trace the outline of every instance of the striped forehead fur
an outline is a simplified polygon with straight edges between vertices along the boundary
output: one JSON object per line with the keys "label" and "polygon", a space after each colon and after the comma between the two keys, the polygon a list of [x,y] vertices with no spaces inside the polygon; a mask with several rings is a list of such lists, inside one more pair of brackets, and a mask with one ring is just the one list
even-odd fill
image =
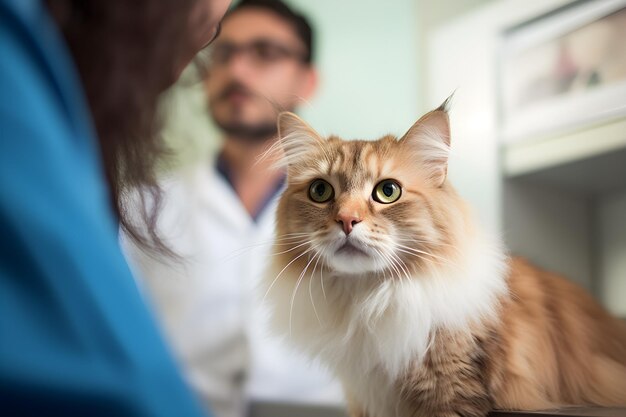
{"label": "striped forehead fur", "polygon": [[379,171],[374,164],[379,165],[382,160],[388,162],[391,147],[395,149],[399,145],[409,153],[414,167],[419,167],[427,178],[432,178],[445,176],[446,166],[450,151],[448,132],[441,131],[436,124],[429,124],[424,121],[419,121],[400,139],[388,135],[375,142],[365,141],[343,141],[336,137],[324,138],[306,123],[293,114],[284,113],[279,116],[279,140],[266,154],[280,155],[276,159],[276,167],[286,169],[290,173],[297,173],[300,178],[314,170],[320,173],[335,173],[348,172],[353,175],[360,171],[374,172]]}

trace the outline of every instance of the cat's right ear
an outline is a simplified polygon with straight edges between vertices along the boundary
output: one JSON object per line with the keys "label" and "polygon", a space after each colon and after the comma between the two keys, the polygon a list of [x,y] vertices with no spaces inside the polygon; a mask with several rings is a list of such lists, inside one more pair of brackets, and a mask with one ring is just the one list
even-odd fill
{"label": "cat's right ear", "polygon": [[293,113],[289,112],[281,112],[278,117],[278,128],[279,142],[284,154],[280,165],[288,167],[298,162],[303,160],[306,155],[317,150],[325,141],[314,129],[299,117]]}

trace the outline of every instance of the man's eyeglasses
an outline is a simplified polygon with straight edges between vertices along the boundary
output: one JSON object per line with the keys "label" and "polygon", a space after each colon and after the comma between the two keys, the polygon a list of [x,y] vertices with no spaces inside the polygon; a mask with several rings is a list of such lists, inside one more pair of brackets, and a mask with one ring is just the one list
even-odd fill
{"label": "man's eyeglasses", "polygon": [[238,45],[228,42],[222,42],[214,44],[209,51],[209,67],[217,67],[225,65],[237,54],[243,54],[249,59],[251,63],[257,66],[263,66],[272,64],[287,59],[295,59],[303,63],[307,60],[304,52],[300,49],[295,49],[271,40],[264,39],[260,39],[244,44]]}

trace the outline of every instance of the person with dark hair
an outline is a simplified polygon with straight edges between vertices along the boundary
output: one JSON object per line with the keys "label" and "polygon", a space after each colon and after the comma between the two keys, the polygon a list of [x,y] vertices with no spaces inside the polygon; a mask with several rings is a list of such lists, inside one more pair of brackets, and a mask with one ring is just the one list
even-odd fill
{"label": "person with dark hair", "polygon": [[184,364],[190,379],[218,417],[243,417],[249,403],[283,401],[305,403],[339,403],[341,398],[340,389],[327,373],[289,350],[282,342],[271,338],[256,283],[264,271],[273,237],[276,199],[284,184],[285,172],[272,169],[273,160],[259,158],[277,139],[277,114],[283,110],[294,110],[312,96],[317,86],[317,73],[313,64],[314,50],[313,31],[306,18],[280,0],[243,0],[233,6],[223,19],[220,38],[208,49],[207,76],[204,84],[212,119],[223,134],[222,146],[216,156],[174,174],[164,182],[164,207],[158,229],[166,244],[183,258],[183,262],[163,262],[129,245],[128,252],[141,275],[147,292],[153,299],[170,340]]}
{"label": "person with dark hair", "polygon": [[[140,185],[154,188],[152,164],[162,149],[158,139],[155,111],[159,94],[170,85],[199,49],[214,39],[229,0],[0,0],[0,243],[0,408],[2,415],[27,416],[200,416],[203,412],[181,378],[130,272],[118,244],[118,223],[144,242],[127,221],[122,202],[125,188]],[[154,214],[146,217],[147,226],[154,223]]]}

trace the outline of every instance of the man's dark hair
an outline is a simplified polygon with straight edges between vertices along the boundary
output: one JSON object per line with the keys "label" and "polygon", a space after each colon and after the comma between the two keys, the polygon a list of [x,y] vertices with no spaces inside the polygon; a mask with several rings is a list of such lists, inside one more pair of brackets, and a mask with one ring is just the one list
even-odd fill
{"label": "man's dark hair", "polygon": [[[158,252],[172,254],[159,238],[155,227],[161,195],[155,177],[155,163],[167,150],[158,132],[157,107],[160,94],[174,81],[176,70],[175,66],[180,63],[180,46],[189,43],[188,21],[197,0],[45,0],[66,40],[81,78],[98,136],[104,171],[110,190],[112,206],[123,228],[129,236],[143,247]],[[138,186],[144,190],[139,209],[142,213],[136,216],[137,207],[127,207],[125,192]]]}
{"label": "man's dark hair", "polygon": [[259,8],[266,9],[276,14],[292,25],[296,34],[306,47],[306,52],[303,61],[309,64],[313,61],[314,51],[313,32],[310,24],[306,17],[296,12],[281,0],[242,0],[231,8],[224,19],[240,10],[247,8]]}

